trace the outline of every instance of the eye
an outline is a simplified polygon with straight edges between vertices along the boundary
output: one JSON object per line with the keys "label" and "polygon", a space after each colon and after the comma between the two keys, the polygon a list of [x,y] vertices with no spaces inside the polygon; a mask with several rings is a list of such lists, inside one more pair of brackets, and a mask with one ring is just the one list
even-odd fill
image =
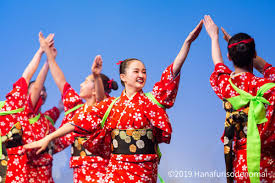
{"label": "eye", "polygon": [[138,73],[137,69],[136,71],[135,69],[134,73]]}

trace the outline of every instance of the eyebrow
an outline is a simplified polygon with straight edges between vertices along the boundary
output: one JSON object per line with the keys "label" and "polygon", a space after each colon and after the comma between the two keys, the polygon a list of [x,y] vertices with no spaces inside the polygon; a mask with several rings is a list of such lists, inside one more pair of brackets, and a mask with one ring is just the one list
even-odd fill
{"label": "eyebrow", "polygon": [[[133,70],[139,70],[139,68],[133,68]],[[141,70],[143,70],[147,71],[146,70],[145,68],[143,69]]]}

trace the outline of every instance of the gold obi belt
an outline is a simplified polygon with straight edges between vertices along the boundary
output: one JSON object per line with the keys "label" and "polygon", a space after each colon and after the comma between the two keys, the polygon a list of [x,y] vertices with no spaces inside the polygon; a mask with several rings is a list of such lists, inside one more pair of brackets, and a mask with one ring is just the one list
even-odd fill
{"label": "gold obi belt", "polygon": [[156,154],[156,145],[152,129],[114,129],[111,134],[112,138],[111,149],[113,154],[126,154],[130,155],[135,154]]}

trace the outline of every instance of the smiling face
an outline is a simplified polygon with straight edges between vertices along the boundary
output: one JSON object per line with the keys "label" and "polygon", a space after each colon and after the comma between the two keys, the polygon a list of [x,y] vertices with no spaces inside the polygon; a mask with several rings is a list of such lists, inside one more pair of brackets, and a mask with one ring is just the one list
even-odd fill
{"label": "smiling face", "polygon": [[93,75],[89,75],[85,80],[85,81],[80,84],[80,97],[84,99],[87,99],[92,97],[95,96],[95,88],[94,79]]}
{"label": "smiling face", "polygon": [[129,62],[128,61],[125,71],[125,73],[120,74],[120,77],[123,82],[124,82],[125,86],[125,88],[130,88],[136,91],[140,91],[144,86],[146,81],[146,70],[144,65],[141,61],[137,60],[133,60]]}

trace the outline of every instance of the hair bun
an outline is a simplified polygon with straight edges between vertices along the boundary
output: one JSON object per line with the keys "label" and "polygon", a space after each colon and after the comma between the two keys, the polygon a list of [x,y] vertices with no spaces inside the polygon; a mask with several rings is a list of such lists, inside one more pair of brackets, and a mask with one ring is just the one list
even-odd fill
{"label": "hair bun", "polygon": [[242,43],[238,45],[237,46],[236,48],[238,52],[246,52],[248,49],[246,44],[244,43]]}
{"label": "hair bun", "polygon": [[118,85],[116,81],[112,81],[111,88],[111,89],[116,90],[118,89]]}

